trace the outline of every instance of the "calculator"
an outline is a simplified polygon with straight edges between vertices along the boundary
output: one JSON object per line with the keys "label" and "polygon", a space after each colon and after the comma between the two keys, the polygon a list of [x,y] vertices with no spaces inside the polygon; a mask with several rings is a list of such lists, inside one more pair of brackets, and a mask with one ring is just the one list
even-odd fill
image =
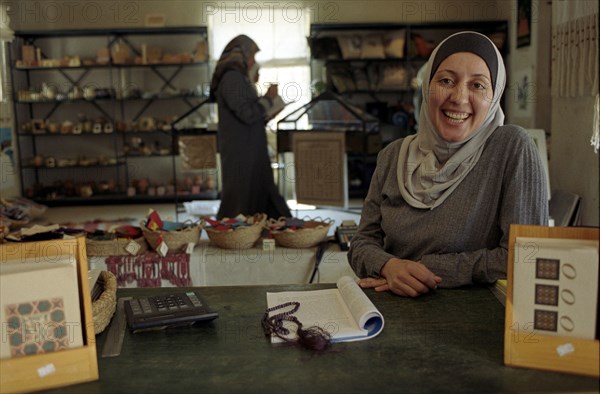
{"label": "calculator", "polygon": [[158,329],[186,325],[190,325],[202,321],[211,321],[218,317],[218,313],[211,311],[200,295],[194,291],[188,291],[163,295],[143,297],[138,297],[125,301],[125,309],[127,322],[131,331],[135,332],[150,329]]}

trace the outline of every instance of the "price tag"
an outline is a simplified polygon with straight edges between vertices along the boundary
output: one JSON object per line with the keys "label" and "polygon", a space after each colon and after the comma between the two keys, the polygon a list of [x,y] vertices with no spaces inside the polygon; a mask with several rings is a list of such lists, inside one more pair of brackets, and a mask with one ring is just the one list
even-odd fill
{"label": "price tag", "polygon": [[157,252],[161,257],[165,257],[167,255],[168,251],[168,247],[164,241],[160,243],[157,248]]}
{"label": "price tag", "polygon": [[275,249],[275,240],[273,239],[263,239],[263,244],[262,242],[263,250],[266,251],[271,251]]}
{"label": "price tag", "polygon": [[195,243],[187,243],[187,245],[185,253],[191,255],[193,252],[195,245]]}
{"label": "price tag", "polygon": [[572,343],[566,343],[562,345],[561,345],[556,348],[556,351],[560,357],[564,356],[571,353],[575,351],[575,349]]}
{"label": "price tag", "polygon": [[141,248],[141,247],[136,241],[132,240],[125,246],[126,251],[132,255],[137,255],[137,254]]}
{"label": "price tag", "polygon": [[54,374],[56,372],[56,368],[54,364],[53,363],[49,363],[49,364],[43,366],[37,369],[38,376],[41,378]]}

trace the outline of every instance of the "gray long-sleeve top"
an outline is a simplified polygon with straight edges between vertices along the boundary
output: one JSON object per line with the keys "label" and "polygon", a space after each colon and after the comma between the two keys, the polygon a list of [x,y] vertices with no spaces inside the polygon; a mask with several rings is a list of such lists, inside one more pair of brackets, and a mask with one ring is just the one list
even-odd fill
{"label": "gray long-sleeve top", "polygon": [[352,239],[348,257],[351,266],[359,277],[379,277],[381,268],[392,257],[419,261],[435,274],[443,278],[440,287],[454,287],[475,283],[491,283],[498,279],[506,277],[509,229],[510,224],[548,225],[548,193],[543,166],[535,144],[524,129],[512,124],[500,127],[491,135],[477,164],[448,198],[439,206],[431,210],[414,208],[407,204],[400,194],[396,173],[399,151],[402,140],[396,140],[379,153],[376,168],[363,208],[358,232]]}

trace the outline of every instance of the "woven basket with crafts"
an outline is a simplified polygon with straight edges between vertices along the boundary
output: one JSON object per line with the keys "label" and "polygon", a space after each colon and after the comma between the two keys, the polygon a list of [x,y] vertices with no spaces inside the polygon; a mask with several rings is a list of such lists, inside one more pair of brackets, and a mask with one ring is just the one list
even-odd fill
{"label": "woven basket with crafts", "polygon": [[148,252],[148,246],[142,232],[142,228],[131,226],[120,226],[112,231],[106,232],[100,230],[93,233],[88,233],[86,237],[86,253],[88,257],[95,256],[139,255]]}
{"label": "woven basket with crafts", "polygon": [[94,330],[96,335],[102,332],[109,323],[116,309],[117,303],[117,298],[116,294],[117,288],[117,281],[115,275],[108,271],[100,271],[97,280],[94,280],[92,286],[92,312],[94,324]]}
{"label": "woven basket with crafts", "polygon": [[3,242],[5,238],[10,232],[11,221],[7,219],[0,215],[0,243],[2,243]]}
{"label": "woven basket with crafts", "polygon": [[13,228],[18,228],[27,225],[31,220],[29,215],[27,211],[21,207],[17,206],[11,206],[11,207],[1,204],[0,207],[0,217],[2,217],[3,221],[9,223],[9,226]]}
{"label": "woven basket with crafts", "polygon": [[235,218],[224,218],[221,220],[215,220],[207,219],[208,226],[204,228],[208,236],[212,243],[217,246],[224,249],[248,249],[254,246],[260,237],[265,227],[267,220],[267,215],[261,213],[250,216],[239,215]]}
{"label": "woven basket with crafts", "polygon": [[323,219],[318,217],[313,219],[307,218],[303,219],[291,218],[282,218],[277,220],[269,219],[268,227],[277,245],[290,248],[308,248],[313,247],[324,241],[327,237],[329,229],[335,222],[329,218]]}
{"label": "woven basket with crafts", "polygon": [[0,201],[3,206],[10,208],[18,208],[22,210],[30,219],[35,219],[43,215],[47,211],[47,206],[37,203],[31,200],[27,199],[23,197],[12,197],[8,198],[1,198]]}
{"label": "woven basket with crafts", "polygon": [[167,246],[169,252],[180,252],[185,250],[189,244],[196,245],[199,241],[203,225],[203,221],[195,222],[186,222],[182,223],[166,221],[162,220],[156,211],[151,211],[148,216],[147,220],[142,225],[143,236],[151,247],[160,254],[165,255],[164,250],[161,245]]}

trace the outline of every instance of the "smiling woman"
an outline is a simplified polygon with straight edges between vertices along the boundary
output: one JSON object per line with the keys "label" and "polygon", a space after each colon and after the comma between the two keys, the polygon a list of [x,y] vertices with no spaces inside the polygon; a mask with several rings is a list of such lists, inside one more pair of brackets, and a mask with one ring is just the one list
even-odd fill
{"label": "smiling woman", "polygon": [[504,125],[504,114],[499,104],[507,80],[501,54],[486,36],[472,32],[461,32],[448,37],[433,51],[424,71],[423,94],[418,133],[393,142],[380,152],[375,173],[365,200],[358,232],[353,238],[348,257],[351,265],[358,276],[363,278],[360,285],[405,296],[415,297],[439,286],[454,287],[475,283],[491,283],[506,276],[509,227],[512,223],[546,225],[548,221],[547,191],[543,166],[534,143],[525,130],[516,125]]}

